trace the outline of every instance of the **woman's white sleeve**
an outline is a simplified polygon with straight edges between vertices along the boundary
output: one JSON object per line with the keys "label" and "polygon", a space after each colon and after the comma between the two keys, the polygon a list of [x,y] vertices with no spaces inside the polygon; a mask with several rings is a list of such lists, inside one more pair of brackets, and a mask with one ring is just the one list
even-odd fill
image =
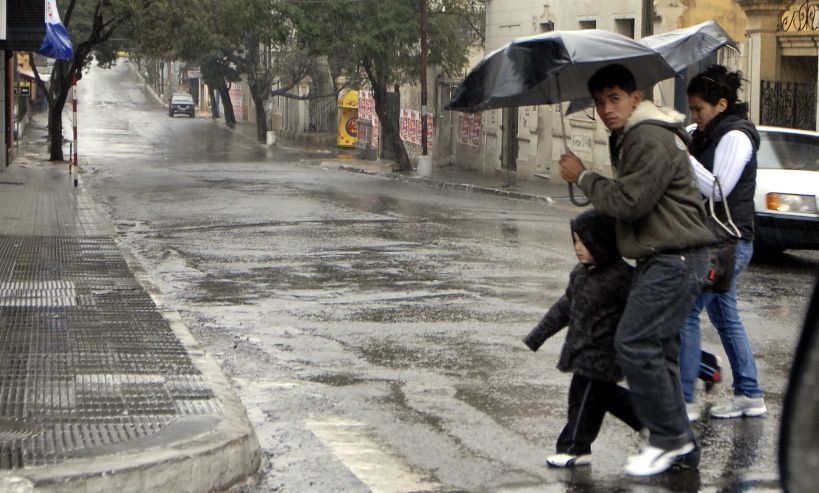
{"label": "woman's white sleeve", "polygon": [[[713,173],[710,172],[692,156],[688,156],[694,172],[700,192],[707,197],[711,196],[714,182],[714,175],[719,178],[723,194],[727,196],[733,191],[753,153],[753,145],[750,139],[744,132],[737,130],[732,130],[722,137],[715,151]],[[715,200],[721,201],[722,197],[718,190],[713,190]]]}

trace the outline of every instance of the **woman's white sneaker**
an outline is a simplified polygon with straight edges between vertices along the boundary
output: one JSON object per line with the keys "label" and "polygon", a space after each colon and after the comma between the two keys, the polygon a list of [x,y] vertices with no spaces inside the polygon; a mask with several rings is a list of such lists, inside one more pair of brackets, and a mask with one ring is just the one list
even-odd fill
{"label": "woman's white sneaker", "polygon": [[743,416],[754,417],[764,415],[767,411],[763,397],[753,398],[742,395],[736,395],[729,403],[712,407],[710,411],[710,415],[715,418],[734,418]]}
{"label": "woman's white sneaker", "polygon": [[687,417],[690,422],[698,421],[701,416],[700,412],[699,407],[696,403],[685,403]]}
{"label": "woman's white sneaker", "polygon": [[574,455],[568,454],[558,454],[547,457],[546,462],[549,466],[566,468],[591,464],[591,454]]}

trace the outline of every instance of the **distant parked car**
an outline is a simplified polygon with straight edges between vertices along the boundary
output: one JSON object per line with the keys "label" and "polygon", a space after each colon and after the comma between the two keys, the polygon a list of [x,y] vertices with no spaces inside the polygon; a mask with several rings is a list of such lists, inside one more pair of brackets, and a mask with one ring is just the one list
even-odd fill
{"label": "distant parked car", "polygon": [[188,114],[192,119],[195,115],[195,104],[192,95],[185,93],[174,93],[169,104],[169,116],[172,117],[178,113]]}
{"label": "distant parked car", "polygon": [[787,249],[819,249],[819,133],[814,132],[773,127],[759,126],[761,142],[757,157],[758,164],[755,199],[756,218],[755,239],[755,252],[761,257],[778,254]]}

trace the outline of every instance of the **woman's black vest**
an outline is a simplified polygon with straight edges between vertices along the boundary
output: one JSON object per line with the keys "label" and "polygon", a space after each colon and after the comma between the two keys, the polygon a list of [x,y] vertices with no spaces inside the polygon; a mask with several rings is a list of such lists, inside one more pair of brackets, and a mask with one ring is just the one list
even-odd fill
{"label": "woman's black vest", "polygon": [[[719,114],[707,125],[704,132],[695,131],[693,135],[693,141],[691,145],[691,153],[709,172],[713,172],[715,153],[717,147],[722,137],[730,131],[737,130],[744,132],[751,141],[754,149],[750,160],[746,165],[737,183],[727,198],[730,212],[733,220],[741,232],[743,240],[753,241],[754,235],[754,197],[757,171],[756,152],[759,146],[760,138],[754,126],[747,118],[747,105],[738,102],[732,109]],[[715,209],[720,219],[725,219],[722,203],[715,203]]]}

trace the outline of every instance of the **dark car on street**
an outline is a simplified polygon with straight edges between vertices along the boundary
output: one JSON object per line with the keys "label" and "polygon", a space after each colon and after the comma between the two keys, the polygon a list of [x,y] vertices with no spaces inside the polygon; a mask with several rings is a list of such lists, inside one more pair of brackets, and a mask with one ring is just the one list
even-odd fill
{"label": "dark car on street", "polygon": [[195,115],[195,106],[193,98],[190,94],[184,93],[174,93],[169,104],[169,116],[174,117],[176,113],[188,114],[192,119]]}
{"label": "dark car on street", "polygon": [[787,249],[819,249],[819,133],[808,131],[761,126],[757,128],[762,138],[756,160],[758,164],[755,199],[755,253],[761,257],[778,254]]}

